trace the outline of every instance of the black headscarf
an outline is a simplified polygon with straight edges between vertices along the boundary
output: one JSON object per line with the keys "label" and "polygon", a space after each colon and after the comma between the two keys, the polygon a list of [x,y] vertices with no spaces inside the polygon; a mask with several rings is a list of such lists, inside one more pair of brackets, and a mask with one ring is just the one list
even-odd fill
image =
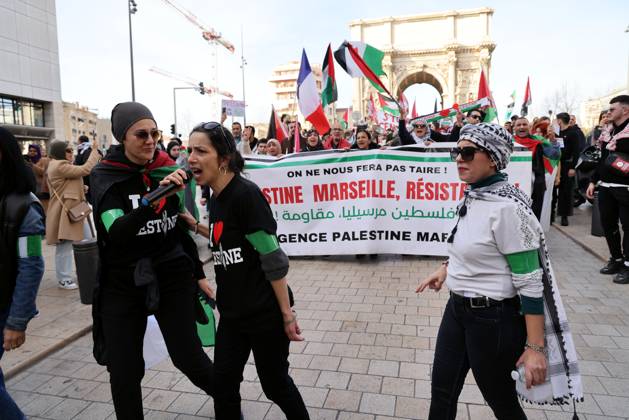
{"label": "black headscarf", "polygon": [[36,183],[34,175],[32,171],[26,164],[17,141],[13,134],[4,128],[0,128],[0,197],[4,196],[10,193],[22,193],[35,192],[36,188]]}
{"label": "black headscarf", "polygon": [[167,153],[171,158],[172,159],[176,160],[178,158],[176,158],[171,155],[171,151],[173,147],[178,146],[176,147],[181,147],[181,144],[176,140],[171,140],[168,144],[166,150]]}

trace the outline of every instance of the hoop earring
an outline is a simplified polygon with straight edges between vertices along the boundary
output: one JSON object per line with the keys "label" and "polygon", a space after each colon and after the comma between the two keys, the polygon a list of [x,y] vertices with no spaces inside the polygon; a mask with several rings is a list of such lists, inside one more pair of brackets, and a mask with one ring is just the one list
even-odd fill
{"label": "hoop earring", "polygon": [[225,166],[220,166],[219,169],[219,174],[220,172],[223,176],[227,174],[227,170]]}

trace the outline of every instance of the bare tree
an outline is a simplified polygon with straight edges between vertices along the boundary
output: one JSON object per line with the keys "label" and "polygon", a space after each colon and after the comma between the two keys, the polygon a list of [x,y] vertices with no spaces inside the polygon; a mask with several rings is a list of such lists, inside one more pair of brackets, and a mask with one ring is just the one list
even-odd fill
{"label": "bare tree", "polygon": [[573,114],[578,110],[579,100],[578,89],[574,86],[569,87],[567,82],[564,81],[557,89],[545,98],[545,104],[546,108],[555,114],[562,112]]}

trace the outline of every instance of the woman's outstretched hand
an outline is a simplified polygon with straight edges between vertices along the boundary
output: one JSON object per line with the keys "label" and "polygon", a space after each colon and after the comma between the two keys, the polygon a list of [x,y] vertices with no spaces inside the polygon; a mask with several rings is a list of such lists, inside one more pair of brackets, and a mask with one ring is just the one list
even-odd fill
{"label": "woman's outstretched hand", "polygon": [[437,292],[441,289],[447,275],[447,270],[445,265],[442,265],[441,267],[423,280],[421,281],[416,289],[416,293],[421,293],[427,288],[431,289]]}

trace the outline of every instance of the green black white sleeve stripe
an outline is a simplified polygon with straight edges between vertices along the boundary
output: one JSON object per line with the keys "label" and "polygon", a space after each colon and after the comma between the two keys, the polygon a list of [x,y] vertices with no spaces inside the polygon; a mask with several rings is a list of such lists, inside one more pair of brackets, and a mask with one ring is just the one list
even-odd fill
{"label": "green black white sleeve stripe", "polygon": [[111,209],[106,211],[101,214],[101,220],[108,233],[115,220],[123,216],[124,214],[123,209]]}
{"label": "green black white sleeve stripe", "polygon": [[523,314],[544,315],[543,296],[543,287],[542,278],[543,272],[540,266],[538,252],[537,250],[530,250],[506,255],[505,256],[512,272],[513,283],[520,296],[521,302],[521,310]]}

